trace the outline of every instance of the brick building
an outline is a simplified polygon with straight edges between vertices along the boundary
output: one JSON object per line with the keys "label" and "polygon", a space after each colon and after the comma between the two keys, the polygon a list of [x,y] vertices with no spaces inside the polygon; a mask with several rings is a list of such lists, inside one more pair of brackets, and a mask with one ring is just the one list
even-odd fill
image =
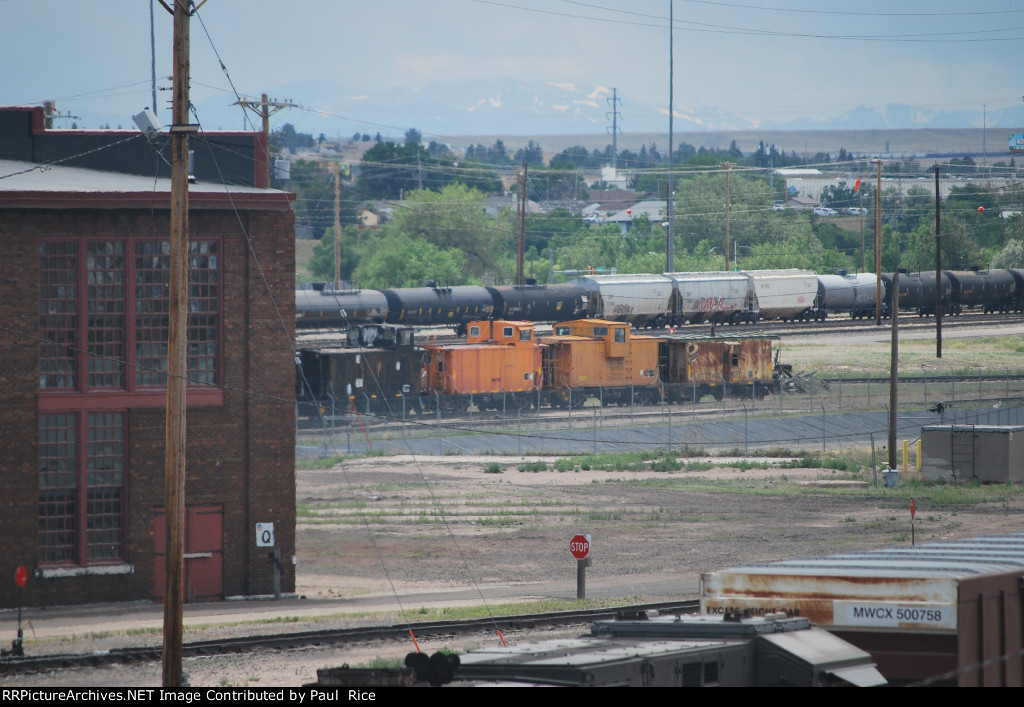
{"label": "brick building", "polygon": [[[28,606],[156,598],[163,592],[164,423],[170,216],[169,166],[162,158],[170,139],[126,131],[51,131],[44,126],[42,109],[0,109],[0,441],[0,608],[17,603],[14,573],[19,564],[30,571],[22,600]],[[186,595],[191,601],[273,592],[275,571],[266,547],[256,547],[256,523],[271,523],[282,559],[281,590],[294,590],[295,507],[293,398],[294,394],[294,219],[288,194],[265,188],[263,135],[251,133],[215,133],[192,139],[197,179],[190,187],[190,258],[186,481]]]}

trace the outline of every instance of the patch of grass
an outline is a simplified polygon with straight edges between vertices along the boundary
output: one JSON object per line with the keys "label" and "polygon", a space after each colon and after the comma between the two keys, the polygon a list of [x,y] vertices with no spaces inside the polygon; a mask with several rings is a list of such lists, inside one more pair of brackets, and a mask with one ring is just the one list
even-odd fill
{"label": "patch of grass", "polygon": [[684,465],[677,458],[674,454],[666,453],[662,458],[651,462],[650,467],[652,471],[661,472],[667,472],[678,471],[682,469]]}
{"label": "patch of grass", "polygon": [[518,470],[521,472],[531,472],[535,473],[540,472],[547,471],[548,467],[546,463],[542,461],[538,461],[534,462],[527,462],[518,466]]}
{"label": "patch of grass", "polygon": [[573,471],[576,467],[576,464],[574,460],[570,458],[560,458],[554,462],[553,467],[556,471],[563,472]]}
{"label": "patch of grass", "polygon": [[779,468],[822,468],[854,473],[860,473],[863,468],[861,462],[850,457],[822,457],[805,454],[793,461],[779,463]]}
{"label": "patch of grass", "polygon": [[472,606],[431,608],[425,615],[425,621],[434,621],[444,619],[463,619],[488,618],[495,616],[510,616],[587,609],[593,609],[625,605],[634,601],[643,601],[639,597],[625,598],[605,598],[578,600],[556,599],[485,606]]}
{"label": "patch of grass", "polygon": [[503,473],[500,465],[496,462],[492,462],[484,468],[484,473],[491,474],[498,474]]}

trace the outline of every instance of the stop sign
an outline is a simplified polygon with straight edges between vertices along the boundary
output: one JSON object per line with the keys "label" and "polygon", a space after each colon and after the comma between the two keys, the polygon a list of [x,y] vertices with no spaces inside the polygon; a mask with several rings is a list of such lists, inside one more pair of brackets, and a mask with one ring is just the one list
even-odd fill
{"label": "stop sign", "polygon": [[591,545],[589,536],[578,534],[571,539],[569,546],[570,551],[573,557],[579,560],[585,559],[589,554]]}
{"label": "stop sign", "polygon": [[24,587],[26,583],[27,579],[27,569],[23,566],[18,566],[16,569],[15,576],[16,584],[20,587]]}

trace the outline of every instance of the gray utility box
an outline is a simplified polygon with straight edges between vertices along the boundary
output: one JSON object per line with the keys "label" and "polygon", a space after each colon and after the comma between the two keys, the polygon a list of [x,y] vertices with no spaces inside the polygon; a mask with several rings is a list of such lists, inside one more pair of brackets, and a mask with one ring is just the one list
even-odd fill
{"label": "gray utility box", "polygon": [[936,425],[922,427],[922,457],[921,472],[924,479],[966,481],[975,480],[985,483],[1024,483],[1024,426]]}

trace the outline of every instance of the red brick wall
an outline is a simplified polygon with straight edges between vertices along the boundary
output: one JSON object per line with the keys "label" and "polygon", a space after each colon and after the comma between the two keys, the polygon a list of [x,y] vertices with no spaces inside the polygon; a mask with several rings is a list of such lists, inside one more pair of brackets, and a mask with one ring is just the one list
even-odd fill
{"label": "red brick wall", "polygon": [[[291,339],[294,335],[294,218],[290,210],[246,211],[241,214],[242,226],[233,211],[192,209],[189,228],[193,239],[221,237],[222,315],[220,379],[226,387],[223,406],[187,409],[186,505],[221,505],[224,510],[224,593],[228,595],[272,592],[274,572],[265,548],[255,548],[255,523],[272,521],[283,560],[282,592],[294,591],[294,569],[290,560],[295,551],[294,412],[294,363]],[[0,210],[0,339],[0,431],[4,449],[0,463],[0,607],[14,606],[17,600],[12,574],[19,563],[31,573],[23,597],[24,605],[51,605],[151,598],[153,590],[153,509],[163,506],[164,411],[128,408],[126,449],[125,560],[135,566],[130,575],[42,579],[32,575],[37,566],[38,432],[38,238],[45,237],[103,236],[112,238],[169,234],[167,210],[27,210]],[[257,268],[241,227],[245,226],[261,268]]]}

